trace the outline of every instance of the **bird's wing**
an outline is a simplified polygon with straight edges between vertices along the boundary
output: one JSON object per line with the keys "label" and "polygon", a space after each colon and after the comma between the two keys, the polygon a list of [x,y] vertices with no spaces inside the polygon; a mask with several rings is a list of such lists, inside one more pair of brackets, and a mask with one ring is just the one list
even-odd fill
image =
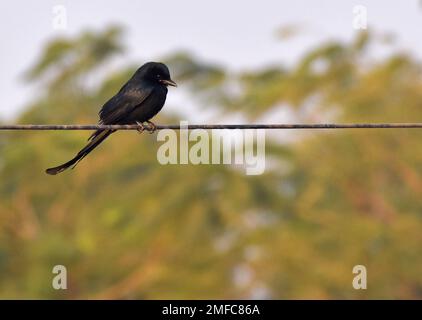
{"label": "bird's wing", "polygon": [[125,119],[133,110],[139,106],[152,94],[153,88],[144,88],[140,89],[136,88],[130,88],[124,87],[121,91],[104,104],[99,113],[100,119],[100,124],[117,124]]}

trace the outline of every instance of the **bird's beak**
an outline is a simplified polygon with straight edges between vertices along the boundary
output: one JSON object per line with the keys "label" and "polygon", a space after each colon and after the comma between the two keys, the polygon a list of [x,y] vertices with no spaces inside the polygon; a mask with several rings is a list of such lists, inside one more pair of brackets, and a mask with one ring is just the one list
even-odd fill
{"label": "bird's beak", "polygon": [[160,80],[160,83],[164,84],[164,85],[177,87],[177,85],[173,80],[169,79],[170,80]]}

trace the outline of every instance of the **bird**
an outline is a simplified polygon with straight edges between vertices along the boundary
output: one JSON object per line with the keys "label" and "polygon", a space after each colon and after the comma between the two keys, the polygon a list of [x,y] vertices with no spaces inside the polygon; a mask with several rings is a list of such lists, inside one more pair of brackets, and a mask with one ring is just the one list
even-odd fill
{"label": "bird", "polygon": [[[156,130],[155,124],[150,121],[164,106],[169,86],[177,87],[177,84],[171,79],[169,69],[164,63],[158,62],[147,62],[135,71],[132,77],[126,82],[118,92],[103,105],[99,112],[99,125],[114,125],[137,124],[139,127],[138,131],[141,133],[146,129],[151,133]],[[46,169],[46,173],[50,175],[55,175],[62,172],[71,167],[72,169],[84,158],[116,130],[108,129],[98,129],[89,137],[87,145],[77,153],[75,157],[63,164],[58,166]],[[143,124],[148,122],[148,127]]]}

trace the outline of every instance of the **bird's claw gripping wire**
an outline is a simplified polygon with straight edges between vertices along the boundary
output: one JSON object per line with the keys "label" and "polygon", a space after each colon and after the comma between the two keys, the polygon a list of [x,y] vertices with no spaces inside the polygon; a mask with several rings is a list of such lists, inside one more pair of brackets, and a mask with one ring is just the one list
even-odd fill
{"label": "bird's claw gripping wire", "polygon": [[148,125],[148,129],[146,130],[148,130],[150,134],[154,133],[157,129],[156,125],[152,122],[151,121],[147,121]]}
{"label": "bird's claw gripping wire", "polygon": [[146,125],[143,123],[137,121],[136,124],[138,125],[138,129],[137,130],[140,134],[144,132],[145,130],[149,132],[150,134],[154,133],[157,129],[155,124],[150,121],[145,121],[149,124],[147,125]]}
{"label": "bird's claw gripping wire", "polygon": [[139,134],[142,134],[145,129],[145,126],[140,122],[136,121],[136,123],[138,126],[137,130]]}

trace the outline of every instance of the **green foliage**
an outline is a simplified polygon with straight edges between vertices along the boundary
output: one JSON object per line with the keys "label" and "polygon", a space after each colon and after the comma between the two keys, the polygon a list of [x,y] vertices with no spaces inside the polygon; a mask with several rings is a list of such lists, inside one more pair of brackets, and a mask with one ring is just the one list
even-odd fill
{"label": "green foliage", "polygon": [[[267,170],[262,176],[245,176],[243,172],[227,166],[159,165],[156,159],[158,145],[154,136],[119,131],[73,171],[54,177],[44,175],[44,169],[73,155],[87,138],[87,132],[25,132],[3,133],[0,142],[0,298],[7,298],[277,298],[422,298],[422,257],[420,250],[422,221],[420,195],[422,191],[422,150],[419,146],[420,132],[416,130],[344,130],[332,132],[296,133],[292,142],[283,145],[277,140],[285,131],[267,132]],[[375,64],[365,62],[365,52],[372,42],[369,34],[362,34],[350,44],[334,43],[323,44],[306,55],[290,70],[280,66],[231,75],[222,67],[200,61],[186,53],[178,53],[166,59],[181,88],[189,88],[204,106],[218,101],[224,116],[234,111],[250,119],[259,119],[289,106],[297,118],[308,121],[333,119],[348,122],[418,121],[422,116],[422,87],[419,63],[404,55],[397,55]],[[30,106],[18,121],[24,123],[94,123],[100,105],[115,92],[135,69],[131,65],[117,73],[107,75],[99,86],[87,86],[85,79],[92,76],[122,49],[120,29],[112,28],[100,33],[87,32],[73,39],[59,39],[50,43],[28,75],[32,81],[46,83],[44,94]],[[69,278],[68,291],[56,291],[51,286],[53,265],[66,265]],[[368,269],[368,290],[357,291],[352,288],[352,267],[363,263]],[[160,114],[160,123],[175,122]]]}

